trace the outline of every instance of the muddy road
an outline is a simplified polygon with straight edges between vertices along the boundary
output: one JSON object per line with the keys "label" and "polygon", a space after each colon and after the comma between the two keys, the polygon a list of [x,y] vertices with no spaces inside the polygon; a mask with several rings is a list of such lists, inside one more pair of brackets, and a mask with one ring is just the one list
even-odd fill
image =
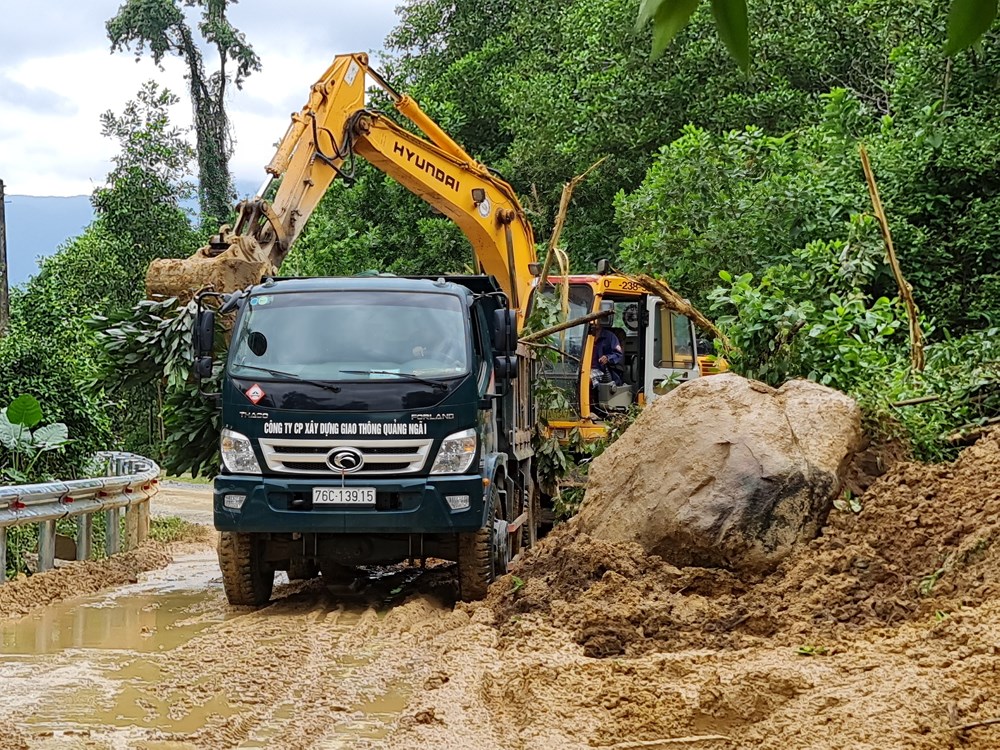
{"label": "muddy road", "polygon": [[406,702],[409,686],[378,660],[378,648],[366,646],[364,634],[379,617],[376,607],[362,601],[340,604],[320,585],[279,586],[277,602],[260,611],[231,609],[225,601],[214,552],[183,557],[165,569],[145,575],[143,581],[105,594],[60,603],[0,627],[0,679],[5,697],[3,712],[21,726],[32,748],[361,747],[385,734],[386,728]]}
{"label": "muddy road", "polygon": [[[325,748],[366,747],[383,737],[404,707],[412,687],[399,660],[385,661],[379,632],[385,613],[401,596],[439,585],[441,571],[377,571],[363,586],[331,592],[318,581],[289,583],[281,576],[271,605],[260,610],[233,608],[226,603],[214,549],[188,544],[168,567],[140,575],[137,582],[94,595],[58,602],[0,626],[0,731],[0,748],[136,748],[161,749],[238,747]],[[154,511],[204,522],[209,495],[204,488],[165,488]],[[428,614],[450,610],[447,598],[430,593],[425,597]]]}

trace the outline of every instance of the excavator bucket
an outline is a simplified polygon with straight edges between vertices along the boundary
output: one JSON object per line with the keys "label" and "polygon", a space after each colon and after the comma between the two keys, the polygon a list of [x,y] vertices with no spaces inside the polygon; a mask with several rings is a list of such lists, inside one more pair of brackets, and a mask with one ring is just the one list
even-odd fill
{"label": "excavator bucket", "polygon": [[146,294],[149,299],[176,297],[183,303],[189,301],[197,291],[208,287],[221,293],[233,292],[258,282],[272,270],[270,264],[257,261],[250,261],[229,252],[214,256],[204,255],[199,252],[186,259],[159,259],[151,263],[146,275]]}
{"label": "excavator bucket", "polygon": [[[176,297],[182,302],[188,301],[201,289],[209,288],[220,293],[234,292],[261,281],[265,276],[275,274],[277,269],[254,237],[239,233],[239,224],[235,232],[228,226],[223,226],[210,242],[186,259],[159,259],[152,262],[148,269],[146,279],[146,294],[149,299]],[[246,215],[241,204],[241,220]]]}

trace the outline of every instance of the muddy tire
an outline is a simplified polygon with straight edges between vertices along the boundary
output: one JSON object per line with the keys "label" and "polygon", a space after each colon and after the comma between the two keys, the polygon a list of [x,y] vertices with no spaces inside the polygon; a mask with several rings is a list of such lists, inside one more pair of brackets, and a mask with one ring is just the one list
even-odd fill
{"label": "muddy tire", "polygon": [[288,567],[287,574],[289,581],[302,580],[310,580],[318,577],[320,573],[318,565],[315,561],[301,558],[297,558],[290,561]]}
{"label": "muddy tire", "polygon": [[218,547],[218,555],[226,595],[230,605],[259,606],[268,602],[272,594],[274,579],[274,570],[264,559],[264,542],[258,535],[246,533],[228,532],[221,532]]}
{"label": "muddy tire", "polygon": [[[490,585],[498,575],[497,564],[495,560],[493,538],[496,520],[500,517],[500,495],[494,483],[490,498],[491,507],[484,527],[474,532],[458,534],[458,561],[459,595],[463,601],[474,601],[484,598]],[[506,572],[506,568],[499,571],[500,576]]]}

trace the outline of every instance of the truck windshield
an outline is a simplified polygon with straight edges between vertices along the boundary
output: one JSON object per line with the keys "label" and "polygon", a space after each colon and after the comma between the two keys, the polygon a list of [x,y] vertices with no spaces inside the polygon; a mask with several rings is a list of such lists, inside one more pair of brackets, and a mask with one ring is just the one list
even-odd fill
{"label": "truck windshield", "polygon": [[398,381],[404,377],[439,379],[458,377],[468,372],[469,353],[464,310],[460,298],[448,294],[396,292],[303,292],[253,296],[239,318],[231,349],[228,373],[237,377],[259,378],[263,368],[279,371],[303,380],[326,381]]}

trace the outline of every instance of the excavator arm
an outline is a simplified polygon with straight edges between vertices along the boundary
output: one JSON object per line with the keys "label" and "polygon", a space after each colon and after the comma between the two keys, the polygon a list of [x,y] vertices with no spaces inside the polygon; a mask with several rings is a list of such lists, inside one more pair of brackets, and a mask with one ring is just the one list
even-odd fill
{"label": "excavator arm", "polygon": [[[147,295],[190,297],[195,291],[210,285],[218,292],[235,291],[276,273],[291,246],[333,180],[353,168],[354,159],[360,156],[455,222],[471,243],[478,270],[496,277],[523,325],[532,278],[527,265],[536,261],[534,235],[512,187],[470,156],[408,97],[397,92],[369,67],[366,54],[340,55],[311,89],[308,103],[296,114],[266,169],[269,176],[255,198],[239,203],[235,225],[222,227],[207,245],[185,260],[162,259],[152,262],[147,275]],[[364,109],[365,86],[370,79],[390,95],[397,111],[418,128],[425,137],[409,132],[380,112]],[[263,199],[273,179],[281,178],[273,202]]]}

